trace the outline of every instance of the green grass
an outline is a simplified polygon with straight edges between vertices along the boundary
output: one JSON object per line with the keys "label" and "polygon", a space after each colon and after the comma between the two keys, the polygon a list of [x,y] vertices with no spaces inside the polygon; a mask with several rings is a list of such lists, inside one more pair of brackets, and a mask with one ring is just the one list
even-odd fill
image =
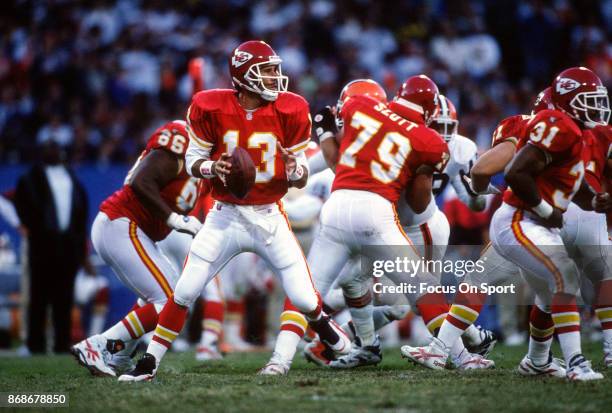
{"label": "green grass", "polygon": [[[383,362],[379,366],[346,371],[333,371],[318,369],[298,356],[288,377],[259,377],[254,374],[267,360],[268,354],[234,354],[219,362],[201,365],[194,361],[193,353],[169,354],[164,361],[155,381],[151,383],[121,384],[110,378],[93,378],[69,356],[34,357],[28,359],[0,358],[0,392],[65,392],[69,394],[70,410],[91,413],[97,412],[172,411],[179,413],[190,411],[223,412],[299,411],[356,413],[370,411],[416,412],[489,412],[496,413],[508,411],[527,412],[609,412],[612,402],[612,370],[603,381],[591,383],[569,383],[562,380],[522,378],[514,371],[526,349],[498,346],[491,356],[497,363],[497,370],[466,373],[428,371],[409,364],[400,358],[398,349],[385,350]],[[604,371],[600,347],[596,344],[585,345],[585,354],[592,359],[597,370]]]}

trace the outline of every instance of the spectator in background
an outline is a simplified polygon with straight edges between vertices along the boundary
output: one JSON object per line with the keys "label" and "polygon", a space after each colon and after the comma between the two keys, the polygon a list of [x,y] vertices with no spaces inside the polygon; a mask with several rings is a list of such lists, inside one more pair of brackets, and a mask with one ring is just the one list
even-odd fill
{"label": "spectator in background", "polygon": [[54,139],[47,139],[40,145],[41,163],[36,164],[19,179],[15,195],[15,206],[29,243],[28,258],[30,270],[29,302],[27,320],[27,345],[31,353],[44,353],[46,349],[46,330],[47,306],[51,305],[54,334],[54,352],[69,352],[74,281],[78,269],[86,260],[87,220],[88,202],[86,192],[71,170],[63,162],[63,150]]}

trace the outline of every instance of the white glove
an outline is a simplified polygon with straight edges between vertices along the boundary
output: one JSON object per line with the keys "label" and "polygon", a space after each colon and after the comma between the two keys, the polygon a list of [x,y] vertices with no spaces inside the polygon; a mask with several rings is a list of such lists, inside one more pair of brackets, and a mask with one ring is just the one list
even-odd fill
{"label": "white glove", "polygon": [[195,236],[200,229],[201,229],[203,224],[196,218],[192,216],[188,216],[182,215],[172,212],[169,216],[166,222],[168,226],[179,232],[189,234]]}

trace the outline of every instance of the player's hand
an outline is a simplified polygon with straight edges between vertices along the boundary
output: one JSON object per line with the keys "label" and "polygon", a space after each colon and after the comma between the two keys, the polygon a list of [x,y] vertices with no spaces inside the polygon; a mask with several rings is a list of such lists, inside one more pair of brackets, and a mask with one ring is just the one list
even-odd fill
{"label": "player's hand", "polygon": [[189,234],[195,236],[202,226],[202,223],[196,218],[192,216],[187,216],[172,212],[169,216],[166,222],[168,226],[179,232]]}
{"label": "player's hand", "polygon": [[282,160],[285,164],[285,167],[287,176],[291,175],[295,172],[297,167],[297,163],[296,156],[288,150],[281,146],[280,142],[277,142],[277,146],[280,152]]}
{"label": "player's hand", "polygon": [[232,164],[231,163],[231,154],[225,152],[221,154],[220,158],[215,161],[212,168],[213,173],[226,185],[226,175],[230,174]]}
{"label": "player's hand", "polygon": [[612,207],[612,198],[609,193],[605,192],[603,193],[598,193],[592,200],[592,204],[594,211],[600,213],[604,213],[609,211]]}
{"label": "player's hand", "polygon": [[546,219],[542,218],[540,218],[540,223],[541,221],[542,225],[548,228],[562,228],[563,224],[563,212],[559,209],[555,207],[551,216]]}
{"label": "player's hand", "polygon": [[480,195],[485,195],[492,194],[494,195],[501,194],[501,192],[498,188],[493,185],[489,183],[487,188],[484,191],[476,192],[472,186],[472,181],[469,175],[463,170],[459,171],[461,181],[467,192],[471,197],[476,197]]}
{"label": "player's hand", "polygon": [[316,137],[319,143],[324,140],[331,137],[335,137],[338,131],[336,123],[336,119],[333,107],[325,106],[324,108],[318,111],[315,115],[313,119],[313,129]]}

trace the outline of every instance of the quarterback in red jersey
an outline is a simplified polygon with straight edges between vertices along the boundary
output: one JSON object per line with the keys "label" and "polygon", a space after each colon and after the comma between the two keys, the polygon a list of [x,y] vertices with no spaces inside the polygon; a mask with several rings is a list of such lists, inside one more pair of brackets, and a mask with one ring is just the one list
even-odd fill
{"label": "quarterback in red jersey", "polygon": [[101,334],[93,336],[73,346],[71,350],[79,362],[94,374],[113,376],[118,372],[131,367],[131,353],[138,338],[155,327],[160,310],[171,295],[178,276],[177,270],[171,266],[156,243],[166,237],[173,229],[194,236],[202,225],[195,217],[187,215],[193,207],[201,189],[198,181],[186,173],[184,157],[189,141],[184,121],[172,121],[157,129],[150,137],[146,147],[126,177],[124,186],[104,201],[92,227],[92,242],[97,252],[113,269],[117,275],[139,298],[137,304],[120,322]]}
{"label": "quarterback in red jersey", "polygon": [[[162,310],[152,342],[134,370],[120,377],[119,381],[137,381],[150,380],[154,377],[160,360],[183,327],[188,308],[200,294],[205,285],[213,279],[232,257],[244,251],[251,251],[262,257],[279,277],[288,297],[298,310],[306,316],[312,329],[340,355],[350,351],[350,342],[341,329],[322,312],[320,298],[311,280],[308,266],[298,243],[291,230],[280,200],[290,185],[304,188],[308,175],[308,167],[304,152],[310,138],[311,121],[307,102],[300,96],[286,91],[288,79],[281,72],[281,59],[267,43],[260,41],[248,41],[235,48],[229,59],[229,69],[235,90],[210,90],[195,94],[187,113],[190,142],[186,156],[187,172],[193,176],[212,180],[214,205],[202,229],[195,237],[173,297]],[[232,168],[230,154],[236,146],[246,149],[256,165],[255,185],[244,199],[235,198],[225,186],[225,178]],[[261,374],[287,374],[290,361],[274,355]]]}
{"label": "quarterback in red jersey", "polygon": [[[585,131],[598,125],[606,124],[610,114],[607,93],[600,80],[589,68],[568,68],[555,78],[552,85],[552,99],[555,109],[540,111],[528,124],[526,138],[518,143],[518,151],[507,169],[506,180],[510,186],[504,197],[504,203],[493,217],[490,234],[493,245],[500,255],[522,268],[529,283],[535,289],[539,302],[549,308],[567,366],[566,376],[571,380],[581,381],[602,379],[602,375],[593,371],[590,364],[582,354],[580,343],[580,321],[575,297],[579,290],[579,270],[566,250],[560,229],[563,225],[563,215],[581,187],[585,172],[584,153],[587,142]],[[591,200],[595,206],[598,197],[593,196]]]}

